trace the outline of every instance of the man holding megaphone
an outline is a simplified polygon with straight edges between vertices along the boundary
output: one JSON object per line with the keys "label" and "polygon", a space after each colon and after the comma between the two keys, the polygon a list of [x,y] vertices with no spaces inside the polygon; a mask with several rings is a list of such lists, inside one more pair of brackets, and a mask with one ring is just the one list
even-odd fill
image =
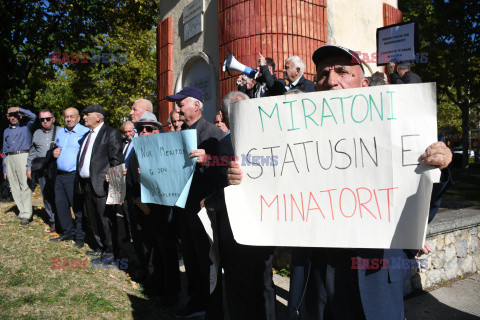
{"label": "man holding megaphone", "polygon": [[255,79],[256,83],[250,91],[243,83],[248,81],[246,77],[240,76],[237,82],[238,86],[238,90],[247,94],[252,98],[258,98],[268,96],[274,96],[283,94],[286,92],[285,87],[285,81],[282,79],[277,79],[274,73],[275,71],[275,63],[273,59],[268,57],[266,59],[260,52],[258,61],[259,63],[257,76]]}
{"label": "man holding megaphone", "polygon": [[[241,72],[242,74],[237,80],[238,90],[247,94],[251,98],[258,98],[268,96],[280,95],[286,92],[285,88],[286,82],[282,79],[277,79],[274,74],[275,70],[275,63],[272,58],[266,58],[259,52],[259,66],[255,69],[246,66],[236,60],[231,52],[223,64],[223,72],[232,70]],[[255,79],[255,85],[253,79]]]}

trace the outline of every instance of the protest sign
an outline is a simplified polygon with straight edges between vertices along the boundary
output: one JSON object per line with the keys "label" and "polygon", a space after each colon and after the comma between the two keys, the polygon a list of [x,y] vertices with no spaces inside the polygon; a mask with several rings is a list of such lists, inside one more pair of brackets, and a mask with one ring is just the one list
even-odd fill
{"label": "protest sign", "polygon": [[230,108],[230,120],[232,141],[237,159],[243,171],[243,182],[237,186],[230,186],[225,189],[225,197],[230,221],[236,242],[248,245],[373,248],[419,248],[423,246],[433,181],[438,182],[440,170],[419,164],[420,156],[430,144],[437,140],[435,83],[426,83],[349,89],[255,99],[240,101]]}
{"label": "protest sign", "polygon": [[111,205],[116,204],[120,204],[124,202],[126,190],[125,176],[123,174],[124,169],[126,164],[121,164],[114,167],[107,169],[107,173],[109,180],[109,186],[107,199],[106,203]]}
{"label": "protest sign", "polygon": [[196,162],[196,158],[189,159],[189,153],[197,148],[197,139],[196,130],[185,130],[181,131],[165,133],[132,138],[134,149],[139,162],[140,171],[141,193],[141,201],[145,203],[153,203],[170,206],[176,206],[184,208],[186,202],[194,171]]}
{"label": "protest sign", "polygon": [[390,60],[398,63],[405,62],[412,62],[418,60],[418,54],[416,51],[417,45],[416,34],[416,27],[415,22],[410,22],[406,23],[402,23],[388,26],[377,29],[377,66],[386,65]]}

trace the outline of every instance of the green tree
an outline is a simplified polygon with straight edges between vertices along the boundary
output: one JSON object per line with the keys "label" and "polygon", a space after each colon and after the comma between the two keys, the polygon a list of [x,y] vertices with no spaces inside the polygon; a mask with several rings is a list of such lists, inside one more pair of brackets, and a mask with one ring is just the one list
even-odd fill
{"label": "green tree", "polygon": [[[3,112],[9,107],[18,105],[31,108],[46,104],[46,97],[39,97],[39,93],[46,93],[50,96],[61,93],[69,93],[64,102],[72,103],[75,99],[80,100],[89,96],[88,88],[94,88],[95,84],[89,84],[91,68],[90,64],[73,64],[57,65],[51,63],[52,53],[57,50],[68,53],[99,51],[98,40],[99,35],[114,37],[124,29],[128,29],[132,33],[149,31],[155,26],[158,13],[158,1],[151,0],[10,0],[0,2],[0,17],[2,21],[0,28],[0,90],[0,107]],[[60,84],[72,85],[70,89],[51,87]],[[77,74],[70,74],[67,70],[75,71]],[[4,117],[1,122],[5,123]]]}
{"label": "green tree", "polygon": [[421,52],[428,52],[428,64],[416,64],[415,69],[421,76],[423,81],[433,81],[437,83],[439,95],[447,97],[448,101],[460,109],[462,122],[462,143],[464,150],[464,167],[468,164],[469,135],[471,112],[478,112],[478,106],[480,102],[480,27],[479,23],[480,13],[477,0],[461,0],[455,1],[433,0],[404,0],[399,2],[399,7],[404,15],[404,21],[416,21],[418,25]]}

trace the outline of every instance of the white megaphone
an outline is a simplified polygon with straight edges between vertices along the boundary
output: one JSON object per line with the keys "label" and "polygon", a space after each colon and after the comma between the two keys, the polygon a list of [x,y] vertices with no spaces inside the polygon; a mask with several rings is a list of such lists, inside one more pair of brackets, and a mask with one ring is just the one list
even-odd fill
{"label": "white megaphone", "polygon": [[230,75],[230,70],[238,71],[242,73],[247,75],[249,77],[254,79],[257,77],[258,71],[249,67],[244,65],[236,60],[233,54],[234,53],[230,53],[225,60],[223,64],[222,71],[224,72],[228,72]]}

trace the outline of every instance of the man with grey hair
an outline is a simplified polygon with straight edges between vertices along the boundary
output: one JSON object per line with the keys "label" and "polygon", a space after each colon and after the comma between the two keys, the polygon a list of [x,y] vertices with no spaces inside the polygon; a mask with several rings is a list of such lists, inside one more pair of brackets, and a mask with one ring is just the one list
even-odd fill
{"label": "man with grey hair", "polygon": [[117,229],[116,216],[112,206],[106,206],[106,202],[108,193],[108,184],[106,181],[106,173],[109,168],[116,166],[122,163],[122,139],[119,131],[104,124],[104,117],[105,111],[100,105],[94,104],[88,106],[83,110],[84,116],[85,126],[90,129],[89,133],[85,135],[77,157],[77,189],[83,197],[84,203],[84,211],[87,215],[95,238],[97,247],[96,250],[101,251],[101,255],[100,259],[92,260],[92,263],[99,263],[112,264],[115,255],[118,255],[117,236]]}
{"label": "man with grey hair", "polygon": [[397,71],[399,75],[402,82],[402,83],[406,84],[413,83],[422,83],[421,79],[417,74],[410,70],[410,64],[408,63],[402,63],[397,66]]}
{"label": "man with grey hair", "polygon": [[285,88],[287,92],[294,89],[298,89],[304,92],[311,92],[315,91],[315,86],[313,82],[307,79],[303,76],[305,69],[305,63],[299,56],[295,55],[290,57],[285,60],[284,77],[288,84]]}
{"label": "man with grey hair", "polygon": [[153,107],[152,102],[146,99],[138,99],[140,100],[136,100],[132,106],[132,110],[130,112],[131,120],[133,123],[138,122],[142,115],[144,111],[153,112]]}
{"label": "man with grey hair", "polygon": [[207,319],[223,318],[221,285],[217,285],[217,287],[211,295],[209,290],[210,278],[210,268],[211,262],[209,257],[210,245],[206,232],[197,214],[200,210],[200,201],[217,188],[216,177],[214,168],[206,168],[201,165],[205,157],[205,153],[212,154],[216,151],[218,142],[225,134],[218,128],[204,119],[202,114],[204,95],[203,90],[193,87],[185,87],[175,94],[166,97],[168,101],[175,101],[180,118],[188,129],[197,129],[197,149],[190,152],[190,157],[197,157],[197,162],[187,200],[185,209],[173,208],[178,220],[178,224],[188,284],[188,292],[190,299],[183,308],[175,312],[175,318],[187,318],[205,315]]}

